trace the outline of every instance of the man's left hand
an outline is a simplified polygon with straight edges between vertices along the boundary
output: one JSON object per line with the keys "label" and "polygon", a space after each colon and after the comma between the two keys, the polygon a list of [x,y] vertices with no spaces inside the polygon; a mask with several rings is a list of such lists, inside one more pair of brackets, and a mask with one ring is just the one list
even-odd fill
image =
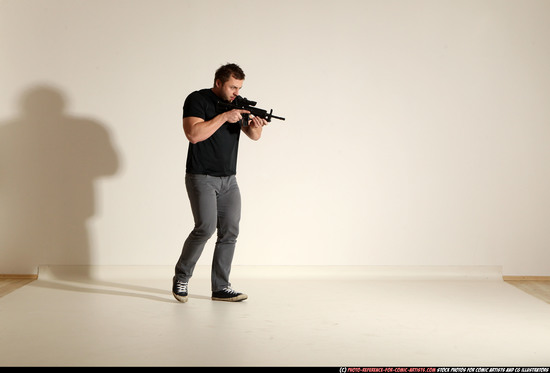
{"label": "man's left hand", "polygon": [[253,116],[250,121],[249,126],[256,128],[260,128],[268,124],[267,120],[263,119],[259,117]]}

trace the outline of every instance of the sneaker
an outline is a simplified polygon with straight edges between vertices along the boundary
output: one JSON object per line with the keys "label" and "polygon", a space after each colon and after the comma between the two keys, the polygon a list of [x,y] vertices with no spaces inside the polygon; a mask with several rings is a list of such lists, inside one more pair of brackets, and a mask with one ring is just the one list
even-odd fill
{"label": "sneaker", "polygon": [[229,287],[227,287],[222,290],[213,292],[212,293],[212,300],[223,301],[235,302],[242,301],[248,298],[249,297],[245,294],[244,294],[237,292]]}
{"label": "sneaker", "polygon": [[172,293],[176,300],[183,303],[187,302],[188,298],[188,284],[187,282],[175,281],[173,285]]}

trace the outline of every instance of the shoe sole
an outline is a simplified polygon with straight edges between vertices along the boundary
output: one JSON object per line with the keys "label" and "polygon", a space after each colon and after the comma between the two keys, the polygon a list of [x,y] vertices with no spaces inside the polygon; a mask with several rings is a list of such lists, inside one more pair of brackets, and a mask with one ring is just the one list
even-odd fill
{"label": "shoe sole", "polygon": [[227,298],[212,297],[211,299],[215,301],[216,301],[237,302],[245,300],[248,298],[246,294],[242,294],[235,297]]}
{"label": "shoe sole", "polygon": [[186,303],[188,300],[188,296],[182,296],[175,294],[177,293],[172,293],[175,299],[182,303]]}

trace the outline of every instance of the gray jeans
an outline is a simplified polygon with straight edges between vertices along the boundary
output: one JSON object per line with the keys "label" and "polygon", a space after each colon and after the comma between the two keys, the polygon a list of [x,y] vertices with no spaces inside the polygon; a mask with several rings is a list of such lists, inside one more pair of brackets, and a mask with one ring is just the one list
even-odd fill
{"label": "gray jeans", "polygon": [[217,177],[206,175],[186,174],[185,181],[195,224],[193,229],[184,243],[181,255],[176,265],[174,280],[188,282],[192,275],[196,264],[204,248],[206,243],[217,230],[217,239],[212,260],[211,281],[212,291],[218,291],[230,285],[229,277],[238,234],[241,214],[241,199],[239,187],[235,176]]}

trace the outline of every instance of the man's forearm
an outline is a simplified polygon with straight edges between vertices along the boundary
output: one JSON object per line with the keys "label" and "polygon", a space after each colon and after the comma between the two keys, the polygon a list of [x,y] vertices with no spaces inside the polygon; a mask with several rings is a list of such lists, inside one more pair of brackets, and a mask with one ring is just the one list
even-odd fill
{"label": "man's forearm", "polygon": [[256,127],[249,126],[245,127],[241,127],[243,128],[243,131],[250,139],[255,140],[255,141],[260,139],[261,137],[262,131],[262,127]]}
{"label": "man's forearm", "polygon": [[212,119],[208,121],[201,120],[203,118],[191,117],[183,118],[183,128],[186,136],[189,141],[194,144],[203,141],[207,139],[211,136],[227,121],[225,113],[223,113],[218,115]]}

